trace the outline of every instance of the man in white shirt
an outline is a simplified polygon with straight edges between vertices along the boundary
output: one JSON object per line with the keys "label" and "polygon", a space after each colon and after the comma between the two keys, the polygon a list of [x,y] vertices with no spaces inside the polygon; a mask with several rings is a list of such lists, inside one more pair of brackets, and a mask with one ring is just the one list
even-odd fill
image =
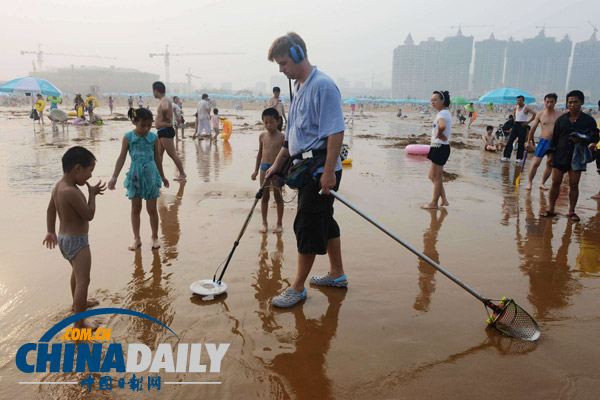
{"label": "man in white shirt", "polygon": [[193,140],[198,134],[199,140],[203,140],[202,137],[202,131],[204,130],[206,135],[211,135],[210,122],[210,106],[208,100],[208,94],[204,93],[201,100],[198,104],[197,111],[197,120],[198,122],[197,131],[192,138]]}

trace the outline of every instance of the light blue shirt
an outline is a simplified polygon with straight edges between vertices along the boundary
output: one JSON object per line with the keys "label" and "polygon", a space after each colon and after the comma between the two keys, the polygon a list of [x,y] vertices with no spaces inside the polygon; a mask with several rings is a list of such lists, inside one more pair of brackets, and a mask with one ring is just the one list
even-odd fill
{"label": "light blue shirt", "polygon": [[[342,107],[341,96],[338,88],[333,80],[315,66],[308,78],[299,90],[297,81],[295,85],[295,95],[289,109],[286,133],[286,138],[289,142],[289,150],[291,157],[310,150],[326,149],[327,145],[327,140],[330,135],[342,132],[346,129]],[[336,172],[342,169],[341,161],[339,156],[335,168]]]}

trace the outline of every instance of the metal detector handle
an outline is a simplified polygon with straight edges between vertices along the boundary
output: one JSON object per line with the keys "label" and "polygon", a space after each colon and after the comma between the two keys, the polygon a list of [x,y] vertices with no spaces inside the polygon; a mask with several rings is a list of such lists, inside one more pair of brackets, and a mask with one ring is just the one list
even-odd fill
{"label": "metal detector handle", "polygon": [[262,197],[263,192],[267,184],[267,180],[265,180],[259,189],[256,195],[255,194],[255,199],[251,209],[247,218],[236,240],[236,243],[240,241],[250,221],[251,217],[258,202]]}
{"label": "metal detector handle", "polygon": [[259,189],[257,193],[253,204],[242,228],[237,238],[234,243],[234,245],[227,258],[224,266],[217,282],[216,278],[216,271],[212,281],[220,283],[230,262],[233,255],[250,221],[257,203],[262,197],[263,192],[267,184],[267,180],[265,180]]}
{"label": "metal detector handle", "polygon": [[[435,262],[399,237],[393,233],[363,212],[335,191],[330,189],[331,195],[360,215],[368,221],[416,255],[427,262],[442,273],[486,305],[492,304],[490,300],[485,298],[478,293]],[[318,193],[322,195],[322,190]]]}

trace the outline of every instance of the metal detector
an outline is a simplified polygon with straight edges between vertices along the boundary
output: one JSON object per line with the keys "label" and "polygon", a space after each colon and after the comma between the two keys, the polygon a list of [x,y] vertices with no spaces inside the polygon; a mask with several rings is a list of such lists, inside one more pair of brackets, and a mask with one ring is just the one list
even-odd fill
{"label": "metal detector", "polygon": [[[194,281],[190,286],[190,290],[195,293],[202,296],[216,296],[225,293],[228,287],[222,280],[222,279],[234,253],[250,221],[257,203],[262,197],[263,191],[266,186],[267,181],[266,178],[262,185],[256,194],[254,202],[234,244],[227,258],[218,266],[212,279],[206,279]],[[217,273],[223,264],[225,264],[218,279],[217,278]]]}

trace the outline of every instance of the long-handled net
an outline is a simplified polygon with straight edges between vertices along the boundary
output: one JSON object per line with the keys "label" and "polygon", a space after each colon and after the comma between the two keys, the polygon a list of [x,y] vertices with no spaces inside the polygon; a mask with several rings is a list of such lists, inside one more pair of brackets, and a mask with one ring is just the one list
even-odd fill
{"label": "long-handled net", "polygon": [[534,341],[538,339],[540,335],[540,329],[536,321],[524,310],[511,299],[504,298],[497,305],[490,299],[484,297],[425,255],[373,219],[369,216],[333,190],[330,190],[331,195],[360,215],[368,221],[416,255],[431,265],[443,274],[479,300],[488,308],[492,310],[488,322],[490,325],[504,334],[522,340]]}

